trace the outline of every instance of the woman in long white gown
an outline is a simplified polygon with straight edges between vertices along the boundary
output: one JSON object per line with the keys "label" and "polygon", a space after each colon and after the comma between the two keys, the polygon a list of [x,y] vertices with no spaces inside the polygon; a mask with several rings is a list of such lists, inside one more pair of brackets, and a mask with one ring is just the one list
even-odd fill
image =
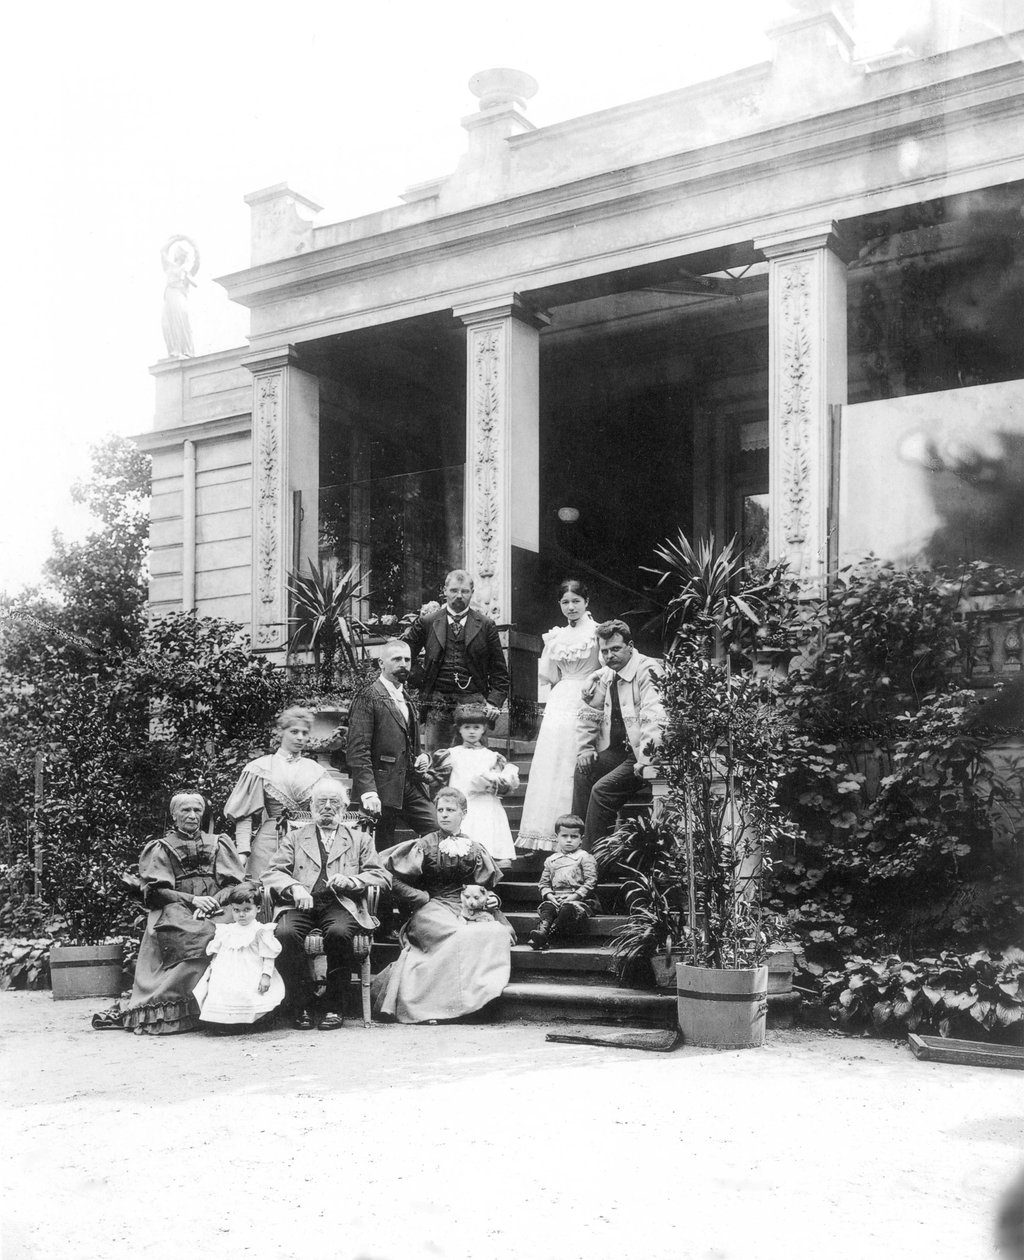
{"label": "woman in long white gown", "polygon": [[570,811],[577,754],[576,720],[585,680],[600,665],[596,633],[597,625],[588,612],[589,597],[586,586],[577,579],[568,579],[560,585],[560,608],[568,624],[554,628],[543,636],[544,648],[539,667],[539,676],[551,687],[530,771],[517,844],[518,849],[555,851],[554,823],[557,817]]}

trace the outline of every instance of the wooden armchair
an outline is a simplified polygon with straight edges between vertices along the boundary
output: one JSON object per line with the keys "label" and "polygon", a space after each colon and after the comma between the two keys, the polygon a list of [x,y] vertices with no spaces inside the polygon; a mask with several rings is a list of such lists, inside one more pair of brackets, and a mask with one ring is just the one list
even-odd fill
{"label": "wooden armchair", "polygon": [[[371,964],[372,932],[361,932],[353,937],[353,955],[359,966],[361,1001],[364,1028],[370,1028],[372,1023],[371,1012]],[[305,942],[305,950],[317,982],[325,979],[326,965],[322,934],[318,929],[308,935]],[[263,922],[273,922],[275,906],[270,889],[263,887],[261,905],[258,918]],[[366,889],[365,906],[376,927],[380,927],[377,912],[380,889],[374,886]]]}

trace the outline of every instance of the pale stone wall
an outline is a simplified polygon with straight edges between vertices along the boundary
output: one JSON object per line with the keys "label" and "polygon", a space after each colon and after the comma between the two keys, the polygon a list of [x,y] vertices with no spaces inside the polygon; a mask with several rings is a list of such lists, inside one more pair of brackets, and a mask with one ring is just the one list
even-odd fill
{"label": "pale stone wall", "polygon": [[[224,617],[248,627],[251,615],[251,493],[250,434],[246,431],[195,443],[194,607],[200,615]],[[183,449],[181,445],[153,451],[153,494],[150,540],[150,604],[154,616],[186,607],[184,574],[185,544]]]}
{"label": "pale stone wall", "polygon": [[958,548],[969,558],[982,558],[1024,569],[1024,381],[1019,380],[852,405],[842,409],[840,449],[839,562],[852,563],[870,552],[901,564],[932,559],[955,559]]}
{"label": "pale stone wall", "polygon": [[164,362],[152,369],[157,381],[156,432],[139,436],[136,442],[153,457],[153,483],[150,537],[150,608],[153,615],[193,608],[201,615],[224,617],[248,629],[251,618],[252,500],[251,453],[251,423],[252,375],[240,362],[242,350],[232,350],[184,361]]}

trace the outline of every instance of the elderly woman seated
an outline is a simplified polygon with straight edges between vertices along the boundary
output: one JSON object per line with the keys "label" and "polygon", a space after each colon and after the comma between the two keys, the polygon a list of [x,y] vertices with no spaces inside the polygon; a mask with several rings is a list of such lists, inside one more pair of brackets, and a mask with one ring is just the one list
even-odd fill
{"label": "elderly woman seated", "polygon": [[456,789],[442,788],[435,801],[440,831],[394,846],[380,856],[391,873],[396,898],[415,908],[402,933],[403,952],[377,979],[378,1011],[405,1024],[454,1019],[480,1010],[499,995],[509,981],[514,931],[499,910],[499,899],[491,893],[486,899],[487,918],[464,916],[461,895],[464,885],[477,885],[490,891],[502,876],[486,849],[459,831],[466,811],[466,797]]}
{"label": "elderly woman seated", "polygon": [[205,947],[215,936],[209,918],[219,913],[225,897],[244,877],[244,869],[232,842],[227,836],[202,833],[199,827],[207,804],[200,794],[178,793],[169,802],[173,827],[162,837],[153,839],[143,848],[139,861],[140,890],[148,915],[139,951],[132,994],[127,1006],[94,1017],[93,1026],[99,1028],[122,1027],[137,1034],[164,1035],[190,1031],[198,1026],[198,1005],[192,993],[210,963]]}

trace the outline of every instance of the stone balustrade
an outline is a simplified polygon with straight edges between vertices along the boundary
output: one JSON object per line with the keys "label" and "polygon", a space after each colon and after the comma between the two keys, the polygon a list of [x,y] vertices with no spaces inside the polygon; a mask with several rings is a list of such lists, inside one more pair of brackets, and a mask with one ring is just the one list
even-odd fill
{"label": "stone balustrade", "polygon": [[982,687],[1019,676],[1024,668],[1024,601],[1008,606],[971,608],[962,613],[961,619],[966,631],[969,645],[968,676],[971,686]]}

